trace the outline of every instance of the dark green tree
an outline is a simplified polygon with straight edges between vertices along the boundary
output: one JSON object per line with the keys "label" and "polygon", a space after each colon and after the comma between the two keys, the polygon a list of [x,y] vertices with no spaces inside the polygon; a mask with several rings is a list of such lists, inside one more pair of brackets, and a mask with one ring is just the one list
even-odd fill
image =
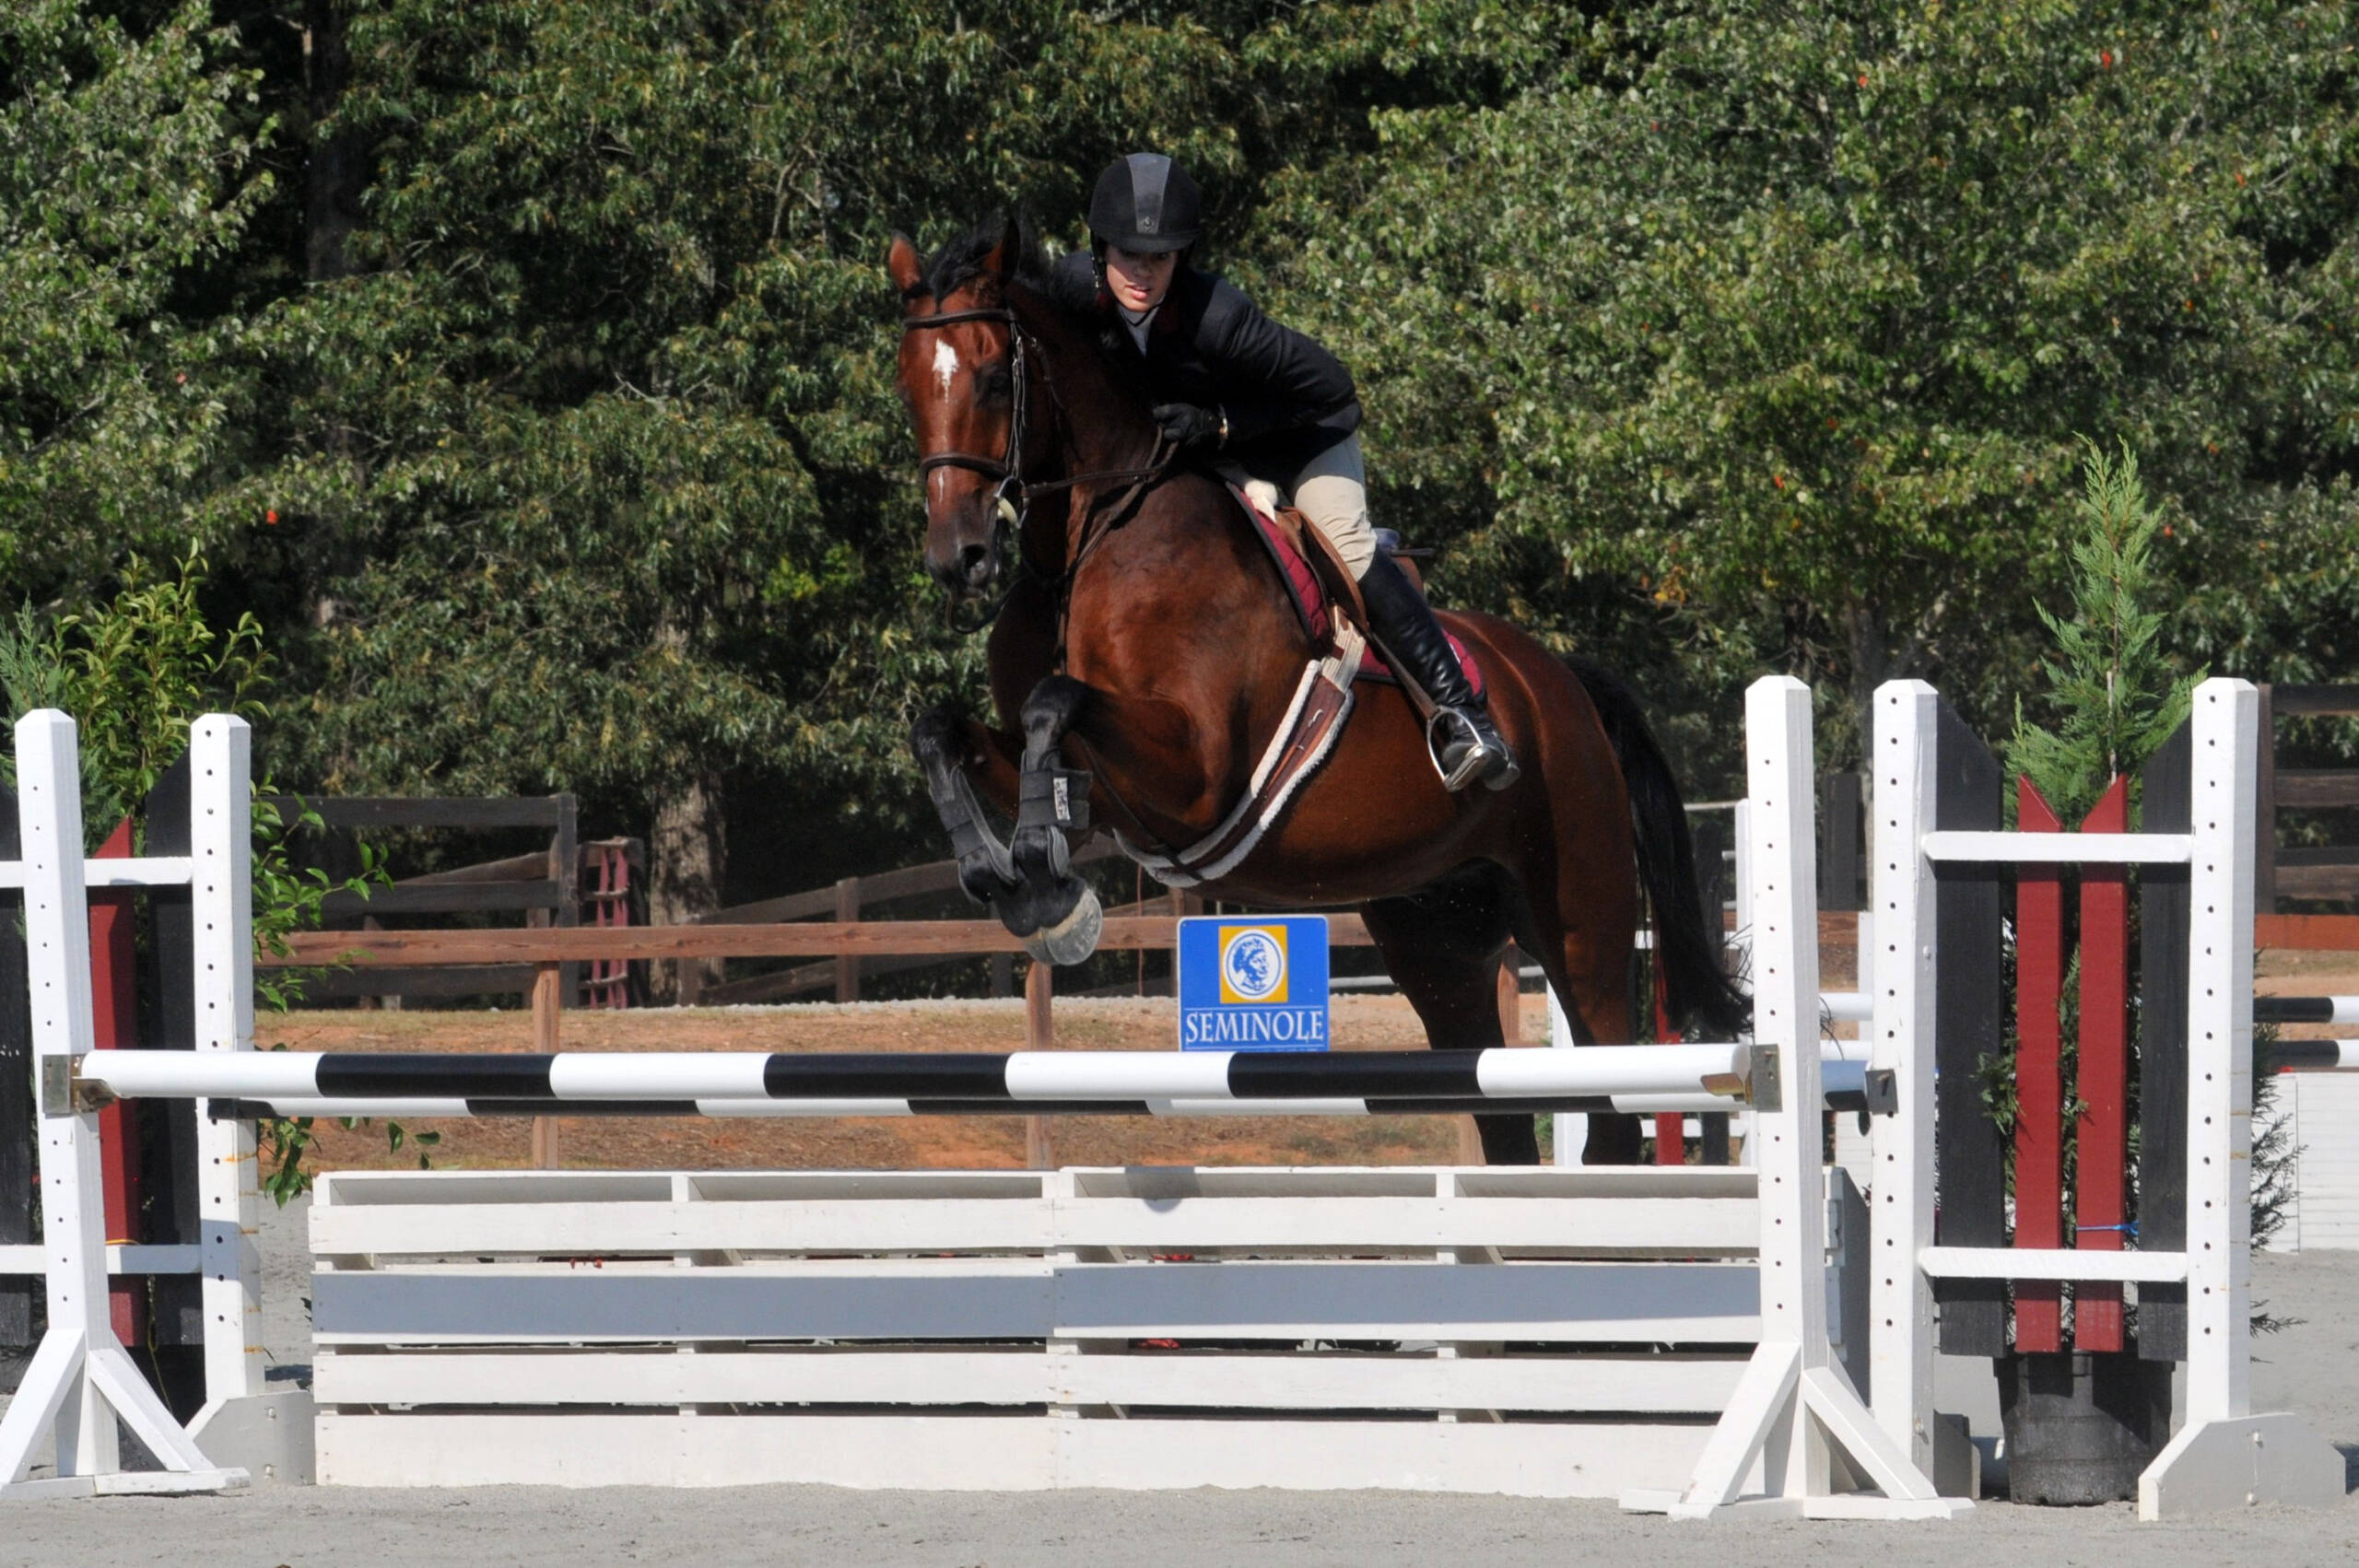
{"label": "dark green tree", "polygon": [[1471,502],[1451,588],[1553,621],[1570,637],[1663,637],[1672,669],[1733,682],[1765,664],[1796,669],[1859,705],[1882,679],[1926,673],[1991,722],[2031,667],[2032,603],[2060,581],[2081,431],[2136,447],[2167,502],[2183,585],[2235,595],[2258,575],[2244,543],[2262,519],[2296,517],[2348,538],[2356,386],[2348,345],[2358,320],[2351,12],[2329,4],[1801,8],[1692,0],[1630,18],[1603,56],[1627,74],[1538,87],[1504,106],[1379,115],[1379,149],[1311,181],[1325,204],[1288,302],[1327,325],[1373,382],[1376,463],[1410,490]]}
{"label": "dark green tree", "polygon": [[139,28],[78,0],[23,0],[0,9],[0,585],[9,604],[29,598],[71,608],[94,603],[108,575],[132,552],[170,553],[232,528],[234,480],[244,453],[231,414],[242,392],[227,368],[241,323],[187,313],[176,291],[193,273],[234,254],[271,181],[252,167],[256,137],[269,132],[245,113],[254,75],[226,62],[234,43],[202,0],[171,6]]}

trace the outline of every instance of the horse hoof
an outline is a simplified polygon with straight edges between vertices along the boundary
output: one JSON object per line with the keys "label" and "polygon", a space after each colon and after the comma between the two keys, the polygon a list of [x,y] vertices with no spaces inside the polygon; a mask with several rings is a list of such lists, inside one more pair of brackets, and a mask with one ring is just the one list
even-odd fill
{"label": "horse hoof", "polygon": [[1081,963],[1095,952],[1103,928],[1103,909],[1096,892],[1085,884],[1072,911],[1061,920],[1023,938],[1027,952],[1038,962],[1059,966]]}

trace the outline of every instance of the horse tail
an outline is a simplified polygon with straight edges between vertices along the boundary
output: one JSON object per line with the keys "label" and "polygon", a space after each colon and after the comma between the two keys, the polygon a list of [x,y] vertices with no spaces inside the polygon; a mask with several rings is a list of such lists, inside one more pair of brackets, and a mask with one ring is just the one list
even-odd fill
{"label": "horse tail", "polygon": [[1639,878],[1651,910],[1655,957],[1664,978],[1667,1013],[1675,1027],[1701,1026],[1718,1038],[1731,1038],[1750,1028],[1750,1003],[1722,968],[1719,934],[1705,919],[1695,874],[1694,850],[1682,796],[1667,759],[1646,723],[1637,693],[1621,676],[1586,660],[1571,657],[1567,661],[1589,693],[1615,754],[1631,806]]}

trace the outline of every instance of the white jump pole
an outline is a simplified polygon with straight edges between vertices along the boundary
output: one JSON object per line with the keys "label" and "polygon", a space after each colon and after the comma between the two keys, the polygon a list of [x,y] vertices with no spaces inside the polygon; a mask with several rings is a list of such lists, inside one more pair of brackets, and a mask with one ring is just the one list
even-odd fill
{"label": "white jump pole", "polygon": [[[1776,1050],[1781,1091],[1774,1105],[1757,1094],[1752,1142],[1758,1184],[1761,1340],[1689,1482],[1680,1492],[1626,1492],[1624,1507],[1701,1520],[1737,1517],[1922,1519],[1954,1517],[1973,1508],[1969,1499],[1942,1497],[1907,1451],[1880,1428],[1831,1352],[1825,1291],[1825,1226],[1813,743],[1810,688],[1791,677],[1770,677],[1748,690],[1746,720],[1747,833],[1755,874],[1752,982],[1756,1041]],[[1748,1496],[1743,1489],[1758,1463],[1766,1491]],[[1837,1490],[1855,1477],[1860,1490]]]}
{"label": "white jump pole", "polygon": [[1921,851],[1921,835],[1934,821],[1938,696],[1925,682],[1895,680],[1878,688],[1872,706],[1872,899],[1876,940],[1884,945],[1868,1028],[1872,1066],[1892,1075],[1897,1114],[1878,1119],[1872,1129],[1870,1316],[1870,1377],[1876,1418],[1891,1440],[1926,1473],[1935,1472],[1934,1302],[1931,1283],[1916,1260],[1934,1241],[1935,1156],[1934,876]]}
{"label": "white jump pole", "polygon": [[[16,725],[29,974],[39,1109],[37,1121],[46,1258],[48,1328],[0,1425],[0,1495],[215,1492],[247,1484],[247,1471],[215,1468],[150,1388],[114,1334],[111,1318],[97,1116],[76,1109],[70,1086],[74,1062],[94,1047],[93,1021],[78,756],[73,720],[61,712],[39,709]],[[124,1472],[120,1469],[118,1417],[164,1466],[161,1471]],[[54,1434],[55,1479],[27,1481],[43,1439]]]}

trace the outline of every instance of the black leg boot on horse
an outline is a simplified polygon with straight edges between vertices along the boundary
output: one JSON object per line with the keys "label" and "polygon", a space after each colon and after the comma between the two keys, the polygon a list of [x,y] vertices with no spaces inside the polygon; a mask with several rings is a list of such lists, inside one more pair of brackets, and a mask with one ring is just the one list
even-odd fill
{"label": "black leg boot on horse", "polygon": [[1005,927],[1023,941],[1034,960],[1058,965],[1079,963],[1095,951],[1102,928],[1102,906],[1092,887],[1070,872],[1070,845],[1088,829],[1089,771],[1062,766],[1061,742],[1080,716],[1089,694],[1086,685],[1067,676],[1052,675],[1041,681],[1027,699],[1020,713],[1025,739],[1015,825],[1009,849],[1019,884],[993,903]]}
{"label": "black leg boot on horse", "polygon": [[1485,696],[1472,686],[1426,600],[1389,555],[1379,549],[1358,582],[1371,622],[1369,631],[1398,674],[1422,691],[1435,708],[1428,727],[1428,746],[1447,790],[1454,793],[1479,778],[1490,790],[1505,790],[1521,772],[1512,752],[1491,721]]}
{"label": "black leg boot on horse", "polygon": [[967,769],[962,719],[955,705],[944,704],[925,713],[911,729],[910,743],[940,819],[950,837],[961,888],[976,904],[989,907],[1017,886],[1021,879],[1006,844],[993,831],[974,790]]}
{"label": "black leg boot on horse", "polygon": [[1024,751],[1016,788],[1015,828],[1005,843],[994,833],[968,774],[967,728],[955,708],[946,704],[925,714],[913,728],[910,741],[939,816],[951,837],[961,888],[975,902],[991,909],[1038,961],[1062,965],[1076,963],[1092,954],[1102,928],[1102,907],[1093,889],[1070,872],[1070,844],[1088,829],[1089,773],[1062,766],[1061,744],[1087,696],[1086,687],[1066,677],[1051,677],[1040,683],[1023,708]]}

